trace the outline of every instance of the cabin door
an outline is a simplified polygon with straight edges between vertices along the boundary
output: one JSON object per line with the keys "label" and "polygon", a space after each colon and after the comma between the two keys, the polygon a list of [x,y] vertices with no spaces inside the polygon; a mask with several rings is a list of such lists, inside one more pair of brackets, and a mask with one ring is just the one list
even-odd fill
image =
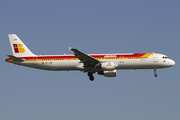
{"label": "cabin door", "polygon": [[37,66],[37,57],[33,57],[33,65],[36,66]]}
{"label": "cabin door", "polygon": [[124,63],[124,56],[120,56],[120,63]]}
{"label": "cabin door", "polygon": [[153,56],[153,62],[158,62],[158,56],[159,55],[155,54]]}

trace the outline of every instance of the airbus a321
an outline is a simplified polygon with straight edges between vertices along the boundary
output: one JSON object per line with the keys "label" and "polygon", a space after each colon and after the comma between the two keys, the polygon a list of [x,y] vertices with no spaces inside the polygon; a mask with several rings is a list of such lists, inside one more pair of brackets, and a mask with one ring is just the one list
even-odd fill
{"label": "airbus a321", "polygon": [[153,69],[154,71],[154,76],[157,77],[156,69],[165,68],[175,65],[175,62],[171,59],[169,59],[166,55],[155,53],[134,53],[112,54],[87,54],[77,49],[69,47],[69,50],[71,50],[75,53],[72,55],[39,55],[39,56],[32,53],[26,46],[18,37],[16,34],[9,34],[10,45],[11,45],[13,55],[7,55],[9,58],[6,59],[6,62],[9,62],[15,64],[38,69],[56,71],[64,71],[77,70],[81,71],[86,72],[89,77],[89,79],[93,82],[94,78],[93,74],[97,72],[99,75],[103,75],[106,77],[116,77],[117,73],[117,70],[122,69]]}

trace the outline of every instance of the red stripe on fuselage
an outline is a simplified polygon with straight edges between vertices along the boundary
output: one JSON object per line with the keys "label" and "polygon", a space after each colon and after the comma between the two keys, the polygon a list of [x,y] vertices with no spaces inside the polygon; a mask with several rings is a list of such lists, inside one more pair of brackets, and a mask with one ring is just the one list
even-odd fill
{"label": "red stripe on fuselage", "polygon": [[[109,54],[95,55],[90,55],[91,57],[98,58],[120,58],[135,57],[140,57],[146,54],[147,53],[135,53],[133,54]],[[53,59],[51,60],[56,59],[72,59],[77,58],[73,55],[67,55],[63,56],[42,56],[28,57],[19,57],[19,58],[32,61],[36,60],[49,59]],[[11,58],[7,58],[6,61],[13,61]]]}
{"label": "red stripe on fuselage", "polygon": [[[118,57],[116,58],[123,57],[140,57],[146,54],[147,53],[135,53],[133,54],[106,54],[102,55],[104,54],[100,55],[90,55],[91,57],[98,58],[114,58]],[[33,57],[20,57],[20,58],[28,60],[28,59],[32,59],[30,60],[35,59],[72,59],[77,58],[73,55],[66,55],[64,56],[39,56],[35,57],[37,56]]]}

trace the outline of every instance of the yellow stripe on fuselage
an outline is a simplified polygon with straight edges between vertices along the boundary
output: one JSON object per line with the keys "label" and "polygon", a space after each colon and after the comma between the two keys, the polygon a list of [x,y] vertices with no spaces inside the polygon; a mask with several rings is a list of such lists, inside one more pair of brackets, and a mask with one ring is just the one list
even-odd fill
{"label": "yellow stripe on fuselage", "polygon": [[152,55],[154,53],[147,53],[144,55],[140,57],[148,57]]}

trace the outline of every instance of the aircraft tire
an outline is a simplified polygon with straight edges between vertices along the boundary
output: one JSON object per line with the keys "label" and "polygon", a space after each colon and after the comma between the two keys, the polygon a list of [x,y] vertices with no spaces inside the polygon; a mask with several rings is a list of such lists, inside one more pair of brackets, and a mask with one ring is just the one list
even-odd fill
{"label": "aircraft tire", "polygon": [[159,75],[155,74],[153,75],[156,77]]}
{"label": "aircraft tire", "polygon": [[94,77],[93,76],[89,76],[90,81],[93,81],[94,79]]}

